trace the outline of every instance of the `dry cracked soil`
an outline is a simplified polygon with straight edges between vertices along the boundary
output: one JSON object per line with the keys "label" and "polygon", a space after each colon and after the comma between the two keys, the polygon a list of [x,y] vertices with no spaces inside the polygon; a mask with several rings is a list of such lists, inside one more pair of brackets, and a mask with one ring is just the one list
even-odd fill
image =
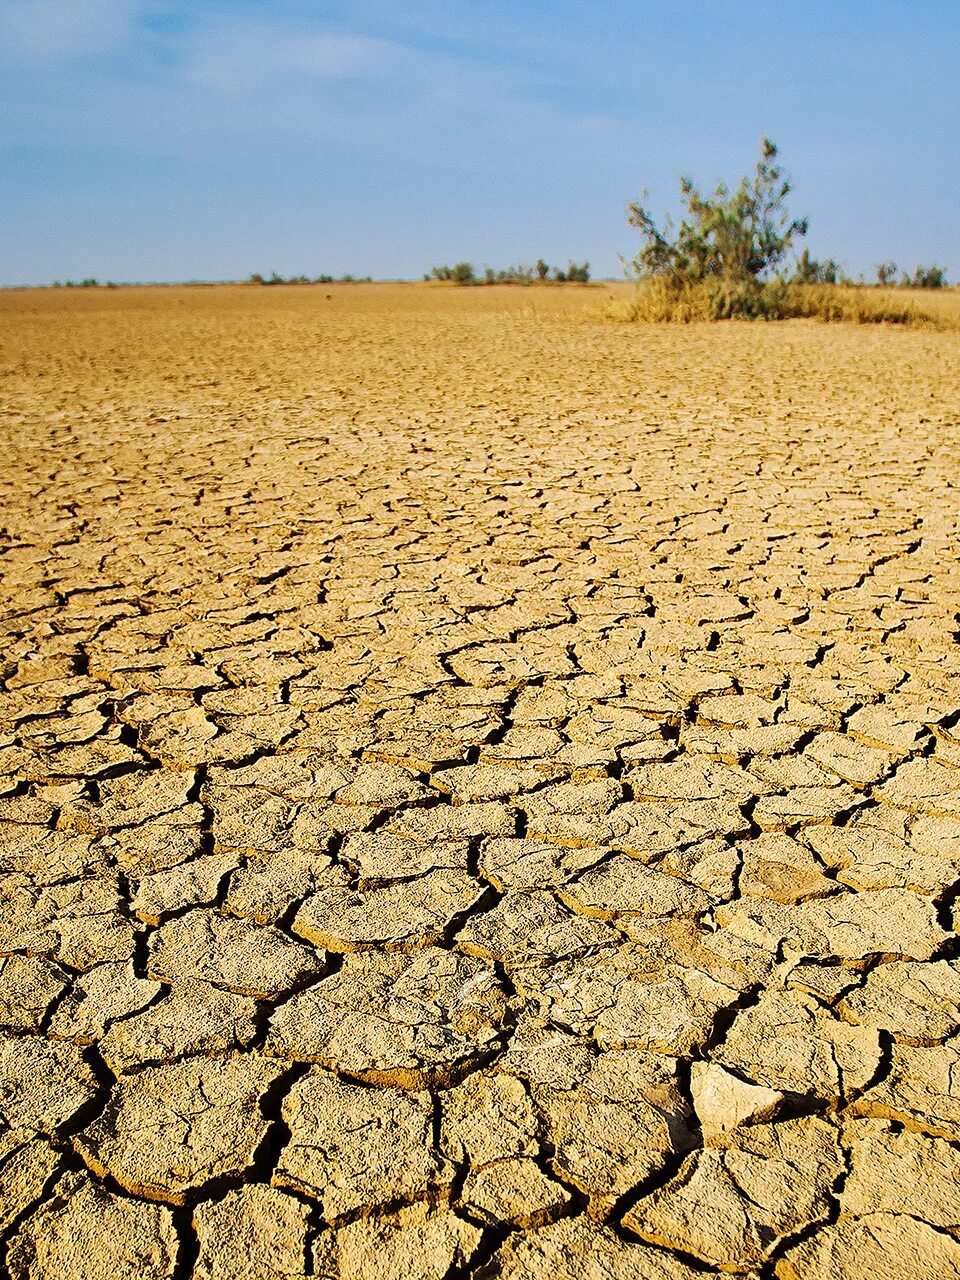
{"label": "dry cracked soil", "polygon": [[1,295],[3,663],[0,703],[0,1255],[6,1280],[683,1280],[720,1273],[780,1280],[935,1280],[960,1275],[960,685],[958,527],[960,339],[954,334],[787,324],[644,329],[581,320],[587,291],[344,286],[16,292]]}

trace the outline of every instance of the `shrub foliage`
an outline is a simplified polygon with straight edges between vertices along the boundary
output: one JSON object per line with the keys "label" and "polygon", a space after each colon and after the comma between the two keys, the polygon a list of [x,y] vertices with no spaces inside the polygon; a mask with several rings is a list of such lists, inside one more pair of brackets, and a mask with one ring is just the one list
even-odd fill
{"label": "shrub foliage", "polygon": [[713,319],[738,315],[755,316],[767,313],[766,282],[807,230],[807,220],[791,218],[785,206],[791,187],[777,160],[777,146],[768,138],[763,138],[754,176],[742,178],[732,191],[723,183],[708,197],[687,176],[680,179],[680,195],[687,212],[675,229],[669,218],[661,228],[647,207],[637,201],[628,205],[628,222],[641,232],[641,247],[631,265],[636,278],[660,281],[660,291],[688,295],[693,291],[703,294]]}
{"label": "shrub foliage", "polygon": [[[613,304],[609,313],[632,319],[678,321],[715,320],[735,317],[777,319],[792,317],[898,323],[926,323],[914,307],[870,296],[847,279],[837,261],[813,259],[806,247],[795,260],[792,272],[785,266],[797,243],[808,231],[807,219],[792,217],[786,206],[791,186],[778,161],[778,147],[765,136],[753,176],[743,177],[733,189],[721,183],[711,195],[704,195],[689,177],[680,178],[680,196],[685,210],[677,227],[668,219],[660,226],[644,203],[634,202],[627,207],[628,222],[640,232],[641,248],[626,269],[640,284],[635,298],[628,304]],[[947,283],[942,267],[918,267],[911,278],[904,275],[901,283],[917,288],[940,288]],[[897,270],[893,263],[881,263],[876,269],[879,284],[890,285]]]}

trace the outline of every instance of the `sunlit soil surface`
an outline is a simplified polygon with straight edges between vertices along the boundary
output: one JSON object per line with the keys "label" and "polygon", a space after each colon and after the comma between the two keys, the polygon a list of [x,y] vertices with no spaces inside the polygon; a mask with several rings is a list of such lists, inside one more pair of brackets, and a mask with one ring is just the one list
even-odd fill
{"label": "sunlit soil surface", "polygon": [[931,1279],[960,1274],[960,963],[953,905],[960,876],[960,336],[798,323],[650,329],[581,320],[606,289],[322,286],[0,293],[3,681],[0,697],[0,1246],[12,1280],[466,1280],[690,1280],[706,1272],[792,1280]]}

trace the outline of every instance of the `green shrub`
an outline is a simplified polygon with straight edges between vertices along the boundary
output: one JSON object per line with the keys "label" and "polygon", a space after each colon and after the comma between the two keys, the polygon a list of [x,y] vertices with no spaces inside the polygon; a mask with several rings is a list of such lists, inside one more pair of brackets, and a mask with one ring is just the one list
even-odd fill
{"label": "green shrub", "polygon": [[630,266],[638,279],[657,278],[676,290],[703,282],[711,283],[710,295],[721,312],[731,305],[742,308],[734,314],[753,315],[763,313],[762,284],[788,255],[796,239],[807,234],[807,220],[790,218],[786,210],[786,198],[792,188],[776,161],[777,147],[767,137],[761,141],[761,152],[753,178],[743,177],[733,191],[721,183],[711,196],[704,196],[688,177],[680,178],[680,193],[687,212],[676,231],[669,220],[660,228],[647,208],[635,201],[628,206],[628,222],[641,232],[641,248]]}
{"label": "green shrub", "polygon": [[947,274],[944,268],[934,265],[916,267],[912,278],[904,278],[904,283],[916,288],[929,289],[939,289],[947,286]]}
{"label": "green shrub", "polygon": [[566,281],[574,283],[587,283],[590,277],[589,272],[589,262],[584,262],[580,264],[570,261],[566,273],[557,272],[557,280],[562,279],[564,274]]}
{"label": "green shrub", "polygon": [[832,259],[821,262],[811,257],[808,250],[804,248],[797,261],[795,269],[791,278],[791,283],[804,284],[837,284],[840,280],[842,273],[838,264]]}

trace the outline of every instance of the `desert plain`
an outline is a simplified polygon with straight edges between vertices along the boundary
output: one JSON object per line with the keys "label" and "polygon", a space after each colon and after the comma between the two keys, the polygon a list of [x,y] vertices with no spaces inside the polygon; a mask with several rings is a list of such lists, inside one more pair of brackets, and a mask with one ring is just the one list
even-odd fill
{"label": "desert plain", "polygon": [[960,560],[960,334],[796,322],[678,327],[606,324],[582,314],[604,289],[357,285],[0,292],[0,564],[4,638],[0,700],[0,1272],[8,1280],[687,1280],[720,1273],[779,1280],[933,1280],[960,1275]]}

